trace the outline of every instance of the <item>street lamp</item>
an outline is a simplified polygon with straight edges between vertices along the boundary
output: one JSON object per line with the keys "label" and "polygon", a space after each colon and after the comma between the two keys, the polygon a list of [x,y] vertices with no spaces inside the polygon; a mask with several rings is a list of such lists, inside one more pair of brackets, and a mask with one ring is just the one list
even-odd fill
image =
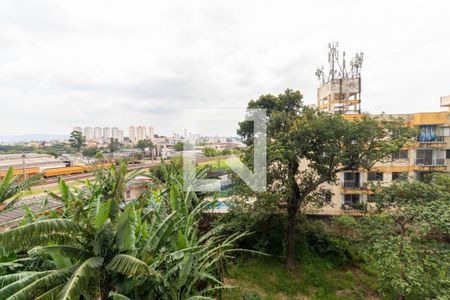
{"label": "street lamp", "polygon": [[22,154],[22,173],[24,180],[26,179],[25,166],[25,161],[26,155],[24,154]]}

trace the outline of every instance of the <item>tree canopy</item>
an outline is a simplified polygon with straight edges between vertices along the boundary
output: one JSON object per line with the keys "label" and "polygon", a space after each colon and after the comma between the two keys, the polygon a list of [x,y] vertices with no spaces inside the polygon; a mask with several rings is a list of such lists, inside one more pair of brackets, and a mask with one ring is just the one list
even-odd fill
{"label": "tree canopy", "polygon": [[380,281],[380,288],[385,298],[408,299],[442,299],[450,294],[450,247],[448,241],[450,237],[450,176],[446,174],[434,174],[429,182],[421,182],[414,180],[398,181],[387,187],[379,186],[375,196],[375,201],[379,214],[364,218],[361,227],[360,245],[369,263],[373,266]]}
{"label": "tree canopy", "polygon": [[146,140],[139,140],[136,145],[136,148],[143,152],[147,149],[151,149],[154,146],[152,141],[148,139],[144,139]]}
{"label": "tree canopy", "polygon": [[118,139],[111,138],[109,144],[108,143],[108,148],[110,153],[114,153],[118,151],[120,148],[121,144],[118,140]]}
{"label": "tree canopy", "polygon": [[84,147],[86,140],[85,136],[79,131],[72,131],[70,135],[69,141],[71,146],[72,147],[78,152],[80,152],[83,147]]}
{"label": "tree canopy", "polygon": [[[267,145],[268,179],[267,192],[254,194],[259,199],[271,199],[271,203],[286,209],[288,214],[287,243],[287,269],[292,269],[294,265],[295,224],[297,215],[300,209],[305,207],[310,200],[320,201],[326,191],[321,185],[325,183],[336,183],[339,172],[363,169],[370,169],[374,164],[390,157],[390,155],[400,150],[415,134],[415,130],[404,127],[401,120],[384,120],[380,118],[366,116],[350,121],[345,120],[338,114],[331,114],[309,106],[305,106],[300,92],[287,89],[284,93],[277,96],[268,94],[260,96],[258,100],[251,100],[248,105],[248,109],[266,109],[267,117]],[[249,121],[242,121],[237,132],[249,146],[244,159],[248,165],[252,166],[253,140],[253,123]]]}

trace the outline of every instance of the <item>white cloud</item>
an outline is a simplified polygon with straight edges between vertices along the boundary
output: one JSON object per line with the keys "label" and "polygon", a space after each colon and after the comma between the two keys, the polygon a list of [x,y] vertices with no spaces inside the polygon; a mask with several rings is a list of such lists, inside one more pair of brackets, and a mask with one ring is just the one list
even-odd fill
{"label": "white cloud", "polygon": [[248,100],[264,93],[280,93],[286,88],[301,89],[307,103],[315,103],[317,82],[314,76],[315,67],[326,63],[327,42],[338,40],[349,55],[359,50],[366,52],[363,73],[363,110],[394,113],[439,110],[439,96],[450,93],[447,74],[450,67],[448,4],[444,1],[334,1],[316,1],[307,5],[296,1],[91,1],[47,1],[3,0],[0,5],[0,135],[35,133],[67,134],[73,126],[119,126],[125,129],[131,124],[153,125],[159,133],[182,132],[179,116],[183,108],[208,107],[245,107]]}

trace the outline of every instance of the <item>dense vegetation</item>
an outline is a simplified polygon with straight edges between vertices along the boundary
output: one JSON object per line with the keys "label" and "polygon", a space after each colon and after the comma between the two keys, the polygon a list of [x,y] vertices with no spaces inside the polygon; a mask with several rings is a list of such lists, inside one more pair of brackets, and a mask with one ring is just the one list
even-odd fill
{"label": "dense vegetation", "polygon": [[233,250],[234,241],[242,235],[238,233],[227,236],[220,235],[220,226],[204,234],[200,233],[198,224],[201,220],[202,213],[211,203],[197,197],[195,193],[182,191],[182,179],[177,168],[169,165],[164,168],[164,182],[155,180],[143,194],[131,202],[123,203],[123,197],[127,183],[131,182],[137,173],[128,174],[123,166],[99,173],[93,182],[87,181],[84,189],[68,188],[64,181],[60,181],[60,195],[51,194],[65,203],[65,208],[61,215],[56,214],[34,219],[30,223],[0,234],[0,249],[2,254],[11,259],[0,266],[6,274],[0,277],[0,299],[106,299],[110,297],[117,299],[193,299],[208,299],[218,295],[224,287],[222,281],[226,259]]}
{"label": "dense vegetation", "polygon": [[[317,219],[309,217],[301,217],[296,220],[295,260],[298,264],[294,271],[288,272],[280,267],[287,254],[285,230],[287,226],[287,216],[281,212],[275,213],[262,209],[257,201],[252,205],[236,204],[231,212],[217,222],[228,224],[231,233],[238,228],[255,233],[239,241],[239,247],[252,249],[271,254],[271,259],[244,260],[233,268],[231,273],[232,281],[243,281],[239,291],[230,292],[230,296],[243,297],[248,294],[264,295],[265,299],[290,298],[307,296],[313,299],[361,299],[374,297],[384,299],[448,299],[450,292],[450,174],[432,174],[426,182],[412,180],[398,181],[387,187],[377,186],[374,197],[376,212],[360,217],[343,216],[334,218]],[[251,276],[252,271],[259,270],[265,274]]]}
{"label": "dense vegetation", "polygon": [[24,180],[24,178],[20,175],[14,177],[14,169],[10,167],[6,172],[5,176],[0,180],[0,204],[3,204],[7,202],[11,202],[20,196],[22,191],[29,190],[32,186],[37,184],[40,179],[40,175],[36,175],[28,178]]}
{"label": "dense vegetation", "polygon": [[61,143],[49,145],[43,145],[39,147],[35,147],[19,145],[0,145],[0,154],[13,154],[34,153],[46,154],[58,157],[63,154],[72,153],[74,152],[74,148],[69,145]]}
{"label": "dense vegetation", "polygon": [[[415,131],[403,126],[401,120],[386,120],[370,117],[347,121],[338,114],[331,114],[303,104],[301,92],[288,89],[278,96],[268,94],[260,96],[258,100],[251,100],[248,105],[248,109],[265,109],[267,116],[267,193],[256,193],[245,187],[248,197],[244,197],[244,202],[250,197],[254,197],[260,202],[275,206],[268,209],[272,210],[284,207],[287,213],[288,219],[286,234],[287,248],[286,264],[288,269],[293,270],[295,261],[295,254],[296,222],[297,216],[310,201],[319,206],[328,190],[322,187],[324,183],[336,183],[338,173],[363,169],[369,170],[376,163],[389,158],[392,154],[397,152],[414,137]],[[253,158],[254,136],[266,133],[254,132],[253,121],[245,121],[240,123],[239,134],[248,146],[245,160],[248,165],[252,164]]]}

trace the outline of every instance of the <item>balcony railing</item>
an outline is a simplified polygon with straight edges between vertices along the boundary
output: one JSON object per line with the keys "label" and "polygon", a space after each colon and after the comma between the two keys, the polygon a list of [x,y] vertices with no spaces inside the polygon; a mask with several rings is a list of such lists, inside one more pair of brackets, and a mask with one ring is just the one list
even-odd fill
{"label": "balcony railing", "polygon": [[341,186],[345,188],[350,188],[357,189],[362,188],[359,182],[360,181],[349,180],[345,180],[341,182]]}
{"label": "balcony railing", "polygon": [[341,209],[348,212],[367,212],[367,205],[366,203],[362,203],[358,202],[356,203],[345,203],[341,205]]}
{"label": "balcony railing", "polygon": [[422,137],[418,137],[417,140],[420,143],[428,144],[437,143],[445,143],[444,136],[437,136],[430,138]]}
{"label": "balcony railing", "polygon": [[416,158],[416,165],[423,166],[444,166],[445,164],[445,159],[443,158],[434,159]]}

